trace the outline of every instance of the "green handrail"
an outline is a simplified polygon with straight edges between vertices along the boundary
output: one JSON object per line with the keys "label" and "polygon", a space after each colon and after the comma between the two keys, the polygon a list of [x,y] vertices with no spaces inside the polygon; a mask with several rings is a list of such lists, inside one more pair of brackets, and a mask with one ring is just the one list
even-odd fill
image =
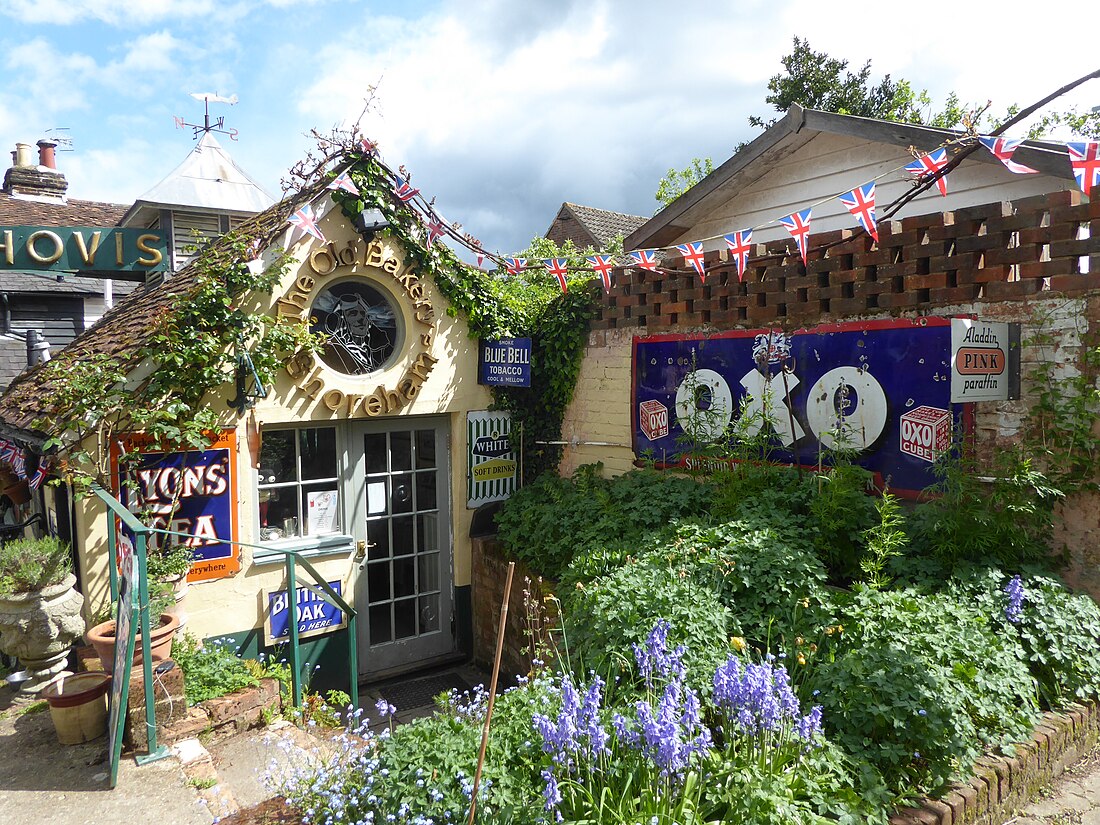
{"label": "green handrail", "polygon": [[[292,697],[295,708],[302,709],[302,680],[300,646],[296,613],[297,568],[300,564],[313,580],[303,586],[348,616],[349,678],[349,696],[354,707],[359,705],[358,678],[359,671],[356,621],[357,611],[332,588],[321,574],[296,550],[223,539],[227,544],[282,553],[286,570]],[[137,551],[139,570],[139,598],[145,684],[146,723],[149,730],[150,753],[146,761],[166,755],[166,750],[157,748],[155,726],[154,698],[152,690],[151,658],[149,654],[149,621],[146,547],[149,536],[156,534],[190,540],[195,538],[189,534],[144,525],[116,498],[99,484],[92,484],[92,490],[137,538]],[[112,601],[118,600],[118,586],[116,566],[116,536],[112,523],[108,532],[110,582]]]}

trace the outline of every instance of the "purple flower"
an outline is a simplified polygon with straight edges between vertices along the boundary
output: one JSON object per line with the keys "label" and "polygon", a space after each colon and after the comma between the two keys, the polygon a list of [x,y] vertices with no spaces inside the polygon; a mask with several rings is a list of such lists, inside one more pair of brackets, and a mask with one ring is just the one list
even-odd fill
{"label": "purple flower", "polygon": [[1005,617],[1008,622],[1015,624],[1020,622],[1022,615],[1022,607],[1025,600],[1025,593],[1021,577],[1017,574],[1011,578],[1004,588],[1004,592],[1008,598],[1008,602],[1005,608]]}

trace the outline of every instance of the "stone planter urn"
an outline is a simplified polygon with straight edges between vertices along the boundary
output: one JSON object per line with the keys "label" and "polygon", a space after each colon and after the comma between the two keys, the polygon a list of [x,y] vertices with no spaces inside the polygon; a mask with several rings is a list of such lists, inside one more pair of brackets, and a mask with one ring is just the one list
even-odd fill
{"label": "stone planter urn", "polygon": [[7,655],[17,657],[24,668],[30,675],[20,688],[23,693],[37,693],[40,689],[63,673],[68,654],[74,642],[82,637],[86,624],[80,613],[85,597],[74,589],[76,578],[70,574],[59,584],[46,587],[38,591],[0,597],[0,649]]}

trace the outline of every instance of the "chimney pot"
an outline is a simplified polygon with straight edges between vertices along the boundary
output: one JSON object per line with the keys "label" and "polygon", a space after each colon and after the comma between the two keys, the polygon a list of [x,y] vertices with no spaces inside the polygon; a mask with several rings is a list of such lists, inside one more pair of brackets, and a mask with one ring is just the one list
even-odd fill
{"label": "chimney pot", "polygon": [[31,145],[25,143],[17,143],[14,158],[14,167],[29,167],[33,166]]}
{"label": "chimney pot", "polygon": [[52,169],[56,169],[55,153],[56,141],[48,139],[44,139],[37,142],[39,149],[39,165]]}

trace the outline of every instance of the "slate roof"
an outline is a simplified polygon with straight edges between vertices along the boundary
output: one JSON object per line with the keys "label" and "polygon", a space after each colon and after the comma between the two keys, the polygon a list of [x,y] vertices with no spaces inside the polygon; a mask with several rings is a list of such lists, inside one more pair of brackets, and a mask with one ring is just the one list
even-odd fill
{"label": "slate roof", "polygon": [[75,199],[52,200],[16,196],[0,191],[0,226],[72,226],[115,227],[126,213],[127,205]]}
{"label": "slate roof", "polygon": [[[104,280],[98,278],[70,275],[59,276],[51,273],[22,271],[0,271],[0,292],[15,293],[36,293],[86,295],[102,295]],[[114,293],[116,297],[130,292],[138,286],[136,282],[112,279]]]}
{"label": "slate roof", "polygon": [[544,236],[560,245],[570,239],[580,250],[590,246],[601,251],[610,240],[619,235],[627,235],[648,221],[646,217],[626,214],[565,202]]}

